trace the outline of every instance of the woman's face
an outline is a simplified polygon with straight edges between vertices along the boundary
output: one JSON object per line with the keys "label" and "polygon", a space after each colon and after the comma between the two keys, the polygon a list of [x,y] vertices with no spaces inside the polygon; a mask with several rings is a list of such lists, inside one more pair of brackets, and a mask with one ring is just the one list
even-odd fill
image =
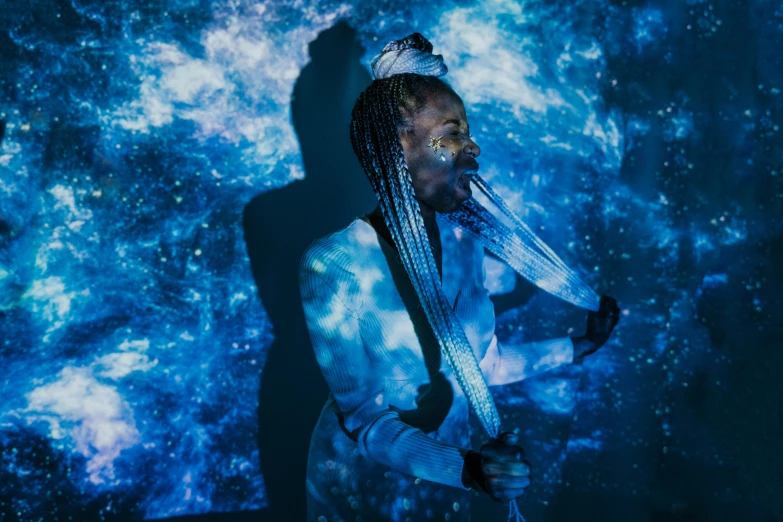
{"label": "woman's face", "polygon": [[412,178],[416,198],[423,204],[440,213],[449,213],[459,210],[462,204],[473,195],[469,183],[469,174],[476,172],[479,166],[475,158],[480,154],[480,149],[471,138],[464,106],[461,100],[453,94],[444,93],[431,96],[425,105],[414,117],[412,123],[412,131],[400,135],[406,162]]}

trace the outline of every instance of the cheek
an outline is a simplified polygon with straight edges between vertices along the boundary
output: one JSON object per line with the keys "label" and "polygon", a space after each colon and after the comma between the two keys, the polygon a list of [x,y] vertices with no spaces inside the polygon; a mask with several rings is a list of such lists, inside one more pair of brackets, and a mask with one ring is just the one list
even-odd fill
{"label": "cheek", "polygon": [[429,147],[422,149],[406,153],[406,161],[414,186],[418,190],[425,190],[437,180],[439,171],[443,168],[442,163],[438,161],[436,156]]}
{"label": "cheek", "polygon": [[[406,164],[410,173],[416,195],[420,200],[435,202],[439,200],[452,198],[455,188],[456,180],[453,170],[453,158],[451,154],[452,147],[447,145],[445,139],[443,145],[436,153],[432,148],[422,146],[405,151]],[[443,160],[439,159],[443,152]]]}
{"label": "cheek", "polygon": [[434,174],[428,180],[423,190],[426,199],[434,203],[438,202],[442,203],[450,201],[455,197],[456,189],[456,185],[455,181],[448,171],[441,170]]}
{"label": "cheek", "polygon": [[419,154],[418,163],[421,169],[432,173],[431,177],[446,177],[453,166],[454,162],[454,156],[452,156],[450,149],[443,147],[434,153],[431,148],[427,148]]}

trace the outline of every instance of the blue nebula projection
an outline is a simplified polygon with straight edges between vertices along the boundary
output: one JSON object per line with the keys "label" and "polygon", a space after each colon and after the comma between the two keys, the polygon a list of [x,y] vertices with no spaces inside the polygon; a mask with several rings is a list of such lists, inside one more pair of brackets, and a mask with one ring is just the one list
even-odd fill
{"label": "blue nebula projection", "polygon": [[[568,368],[503,388],[495,395],[506,423],[518,425],[538,475],[522,511],[530,520],[571,519],[587,508],[600,520],[769,520],[783,516],[779,449],[783,318],[779,292],[783,279],[783,147],[781,142],[783,10],[775,1],[686,0],[682,2],[544,1],[427,2],[243,1],[9,0],[0,19],[0,343],[4,371],[0,384],[0,511],[10,520],[98,520],[113,514],[145,519],[264,508],[266,497],[256,441],[258,390],[274,329],[255,288],[242,235],[241,210],[253,197],[307,177],[291,118],[291,93],[315,37],[344,19],[359,32],[365,68],[386,42],[418,30],[430,39],[451,70],[446,78],[465,101],[472,132],[481,147],[481,174],[548,244],[593,287],[616,296],[624,315],[611,341],[579,368]],[[584,315],[540,292],[497,318],[497,335],[509,341],[581,334]],[[515,289],[511,269],[487,257],[488,286],[495,295]],[[474,509],[495,509],[478,499]]]}

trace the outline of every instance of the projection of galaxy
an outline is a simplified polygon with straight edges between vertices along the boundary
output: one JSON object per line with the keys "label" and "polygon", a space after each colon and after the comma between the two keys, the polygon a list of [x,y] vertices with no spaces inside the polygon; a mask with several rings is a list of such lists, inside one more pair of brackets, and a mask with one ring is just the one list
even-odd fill
{"label": "projection of galaxy", "polygon": [[[303,157],[304,133],[334,141],[354,170],[332,170],[331,188],[368,185],[350,149],[347,121],[357,94],[370,83],[369,62],[387,42],[419,30],[450,67],[446,79],[463,99],[475,140],[481,147],[481,174],[525,221],[594,289],[614,295],[623,312],[613,339],[580,367],[567,367],[492,391],[505,424],[517,426],[537,475],[521,511],[528,520],[650,520],[769,521],[783,518],[781,335],[783,331],[783,145],[781,138],[783,6],[770,0],[408,2],[127,0],[7,0],[0,9],[0,456],[0,521],[134,520],[229,512],[261,512],[269,507],[262,440],[277,427],[259,422],[259,393],[276,327],[250,266],[249,248],[274,258],[275,246],[246,244],[242,212],[254,198],[310,182],[318,162],[328,171],[329,161]],[[576,335],[584,328],[584,312],[520,281],[508,266],[488,256],[484,262],[491,295],[526,295],[496,318],[500,341]],[[327,128],[297,126],[295,90],[307,71],[322,67],[327,83],[347,74],[358,88],[329,110],[346,118]],[[334,30],[356,39],[333,69],[315,53]],[[476,500],[473,520],[504,520],[502,506]],[[274,396],[294,417],[310,383],[296,382],[296,394]],[[297,233],[283,213],[263,226],[283,238]],[[314,404],[322,405],[328,390],[314,380]],[[475,447],[483,442],[481,430],[473,427]]]}

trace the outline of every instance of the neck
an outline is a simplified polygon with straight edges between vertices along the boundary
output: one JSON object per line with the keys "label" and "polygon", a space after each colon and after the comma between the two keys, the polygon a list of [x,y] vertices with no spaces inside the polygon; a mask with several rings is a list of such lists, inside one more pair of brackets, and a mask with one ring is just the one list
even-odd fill
{"label": "neck", "polygon": [[[424,222],[426,232],[429,240],[436,248],[440,248],[439,231],[436,218],[437,214],[435,210],[419,202],[419,204]],[[368,216],[372,225],[380,232],[382,236],[388,239],[389,243],[393,245],[392,239],[384,220],[380,206],[377,206]]]}
{"label": "neck", "polygon": [[435,237],[434,234],[438,232],[438,228],[436,218],[436,211],[420,202],[419,205],[424,222],[425,228],[427,233],[430,238]]}

